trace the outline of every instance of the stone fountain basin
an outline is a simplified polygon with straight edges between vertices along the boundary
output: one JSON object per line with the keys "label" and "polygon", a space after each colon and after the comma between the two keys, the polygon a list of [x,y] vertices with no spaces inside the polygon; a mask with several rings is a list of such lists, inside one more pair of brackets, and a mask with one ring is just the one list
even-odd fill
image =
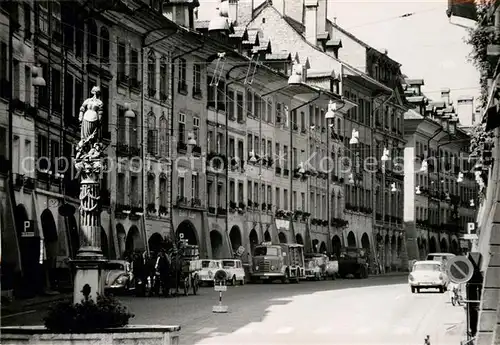
{"label": "stone fountain basin", "polygon": [[120,328],[112,328],[100,330],[95,333],[54,333],[48,330],[43,326],[22,326],[0,327],[0,344],[5,345],[35,344],[40,345],[86,345],[90,344],[95,345],[179,345],[179,337],[181,326],[156,325],[130,325]]}

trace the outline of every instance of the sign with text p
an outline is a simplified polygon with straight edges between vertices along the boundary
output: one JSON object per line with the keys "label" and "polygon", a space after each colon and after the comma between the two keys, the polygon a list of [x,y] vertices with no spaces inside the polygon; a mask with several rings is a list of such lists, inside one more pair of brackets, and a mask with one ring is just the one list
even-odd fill
{"label": "sign with text p", "polygon": [[33,232],[33,221],[29,220],[28,221],[24,221],[24,225],[23,230],[25,232]]}
{"label": "sign with text p", "polygon": [[34,230],[34,223],[32,220],[28,220],[23,222],[23,231],[21,232],[21,236],[24,237],[32,237],[35,235]]}

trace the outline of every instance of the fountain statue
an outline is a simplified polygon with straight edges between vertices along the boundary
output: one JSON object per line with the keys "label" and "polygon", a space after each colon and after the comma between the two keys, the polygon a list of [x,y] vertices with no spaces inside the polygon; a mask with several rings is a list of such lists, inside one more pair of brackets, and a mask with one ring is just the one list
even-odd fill
{"label": "fountain statue", "polygon": [[81,290],[85,285],[89,285],[91,293],[90,298],[95,298],[95,293],[103,293],[104,286],[101,277],[101,268],[105,261],[101,251],[100,196],[100,181],[104,166],[104,146],[101,141],[100,134],[101,120],[103,112],[103,103],[100,97],[100,87],[94,86],[91,91],[93,96],[85,100],[80,108],[79,118],[81,127],[81,139],[76,147],[75,166],[79,173],[80,179],[80,227],[79,231],[80,241],[80,247],[76,259],[72,261],[76,267],[76,274],[74,284],[74,303],[80,302]]}

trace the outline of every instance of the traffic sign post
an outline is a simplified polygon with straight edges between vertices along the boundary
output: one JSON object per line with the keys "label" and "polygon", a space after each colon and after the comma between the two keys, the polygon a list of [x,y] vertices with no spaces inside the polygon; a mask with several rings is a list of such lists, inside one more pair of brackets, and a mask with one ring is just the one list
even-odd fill
{"label": "traffic sign post", "polygon": [[214,280],[214,290],[218,292],[219,292],[219,301],[218,305],[213,306],[212,311],[214,313],[227,313],[228,311],[228,306],[222,305],[222,293],[227,291],[227,285],[225,285],[227,280],[227,274],[224,270],[220,270],[215,273]]}
{"label": "traffic sign post", "polygon": [[457,256],[449,259],[446,267],[446,271],[449,278],[453,283],[460,284],[467,283],[471,278],[473,274],[474,270],[472,263],[464,256]]}

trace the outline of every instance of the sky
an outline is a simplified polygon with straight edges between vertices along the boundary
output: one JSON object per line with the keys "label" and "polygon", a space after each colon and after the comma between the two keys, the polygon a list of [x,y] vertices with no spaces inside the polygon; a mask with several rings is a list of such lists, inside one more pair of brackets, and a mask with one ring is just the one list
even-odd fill
{"label": "sky", "polygon": [[[336,17],[337,24],[346,29],[373,47],[380,50],[387,49],[390,57],[402,64],[402,72],[410,78],[415,79],[424,79],[425,85],[422,89],[430,99],[440,98],[440,89],[445,88],[451,88],[451,98],[456,101],[459,96],[467,95],[479,97],[479,74],[475,67],[467,59],[472,48],[463,41],[469,35],[465,28],[451,24],[446,14],[448,0],[422,0],[418,2],[409,1],[339,0],[329,0],[328,16],[332,20]],[[459,18],[452,18],[452,23],[464,24],[472,27],[473,22]],[[414,13],[412,16],[394,19],[406,13]]]}
{"label": "sky", "polygon": [[[449,88],[451,92],[451,97],[454,101],[461,96],[479,97],[479,74],[468,58],[471,48],[463,41],[468,35],[467,29],[451,24],[446,14],[448,0],[421,0],[417,2],[405,0],[398,1],[392,0],[318,0],[328,2],[328,18],[350,32],[369,45],[381,51],[387,49],[390,57],[402,64],[402,73],[413,79],[424,79],[425,85],[422,89],[428,97],[436,100],[440,98],[440,92],[442,88]],[[218,1],[214,0],[200,0],[201,5],[200,20],[211,16]],[[457,23],[463,25],[472,26],[473,22],[452,17],[452,23]],[[254,6],[258,6],[264,0],[254,0]],[[406,18],[396,18],[408,13],[414,13]]]}

